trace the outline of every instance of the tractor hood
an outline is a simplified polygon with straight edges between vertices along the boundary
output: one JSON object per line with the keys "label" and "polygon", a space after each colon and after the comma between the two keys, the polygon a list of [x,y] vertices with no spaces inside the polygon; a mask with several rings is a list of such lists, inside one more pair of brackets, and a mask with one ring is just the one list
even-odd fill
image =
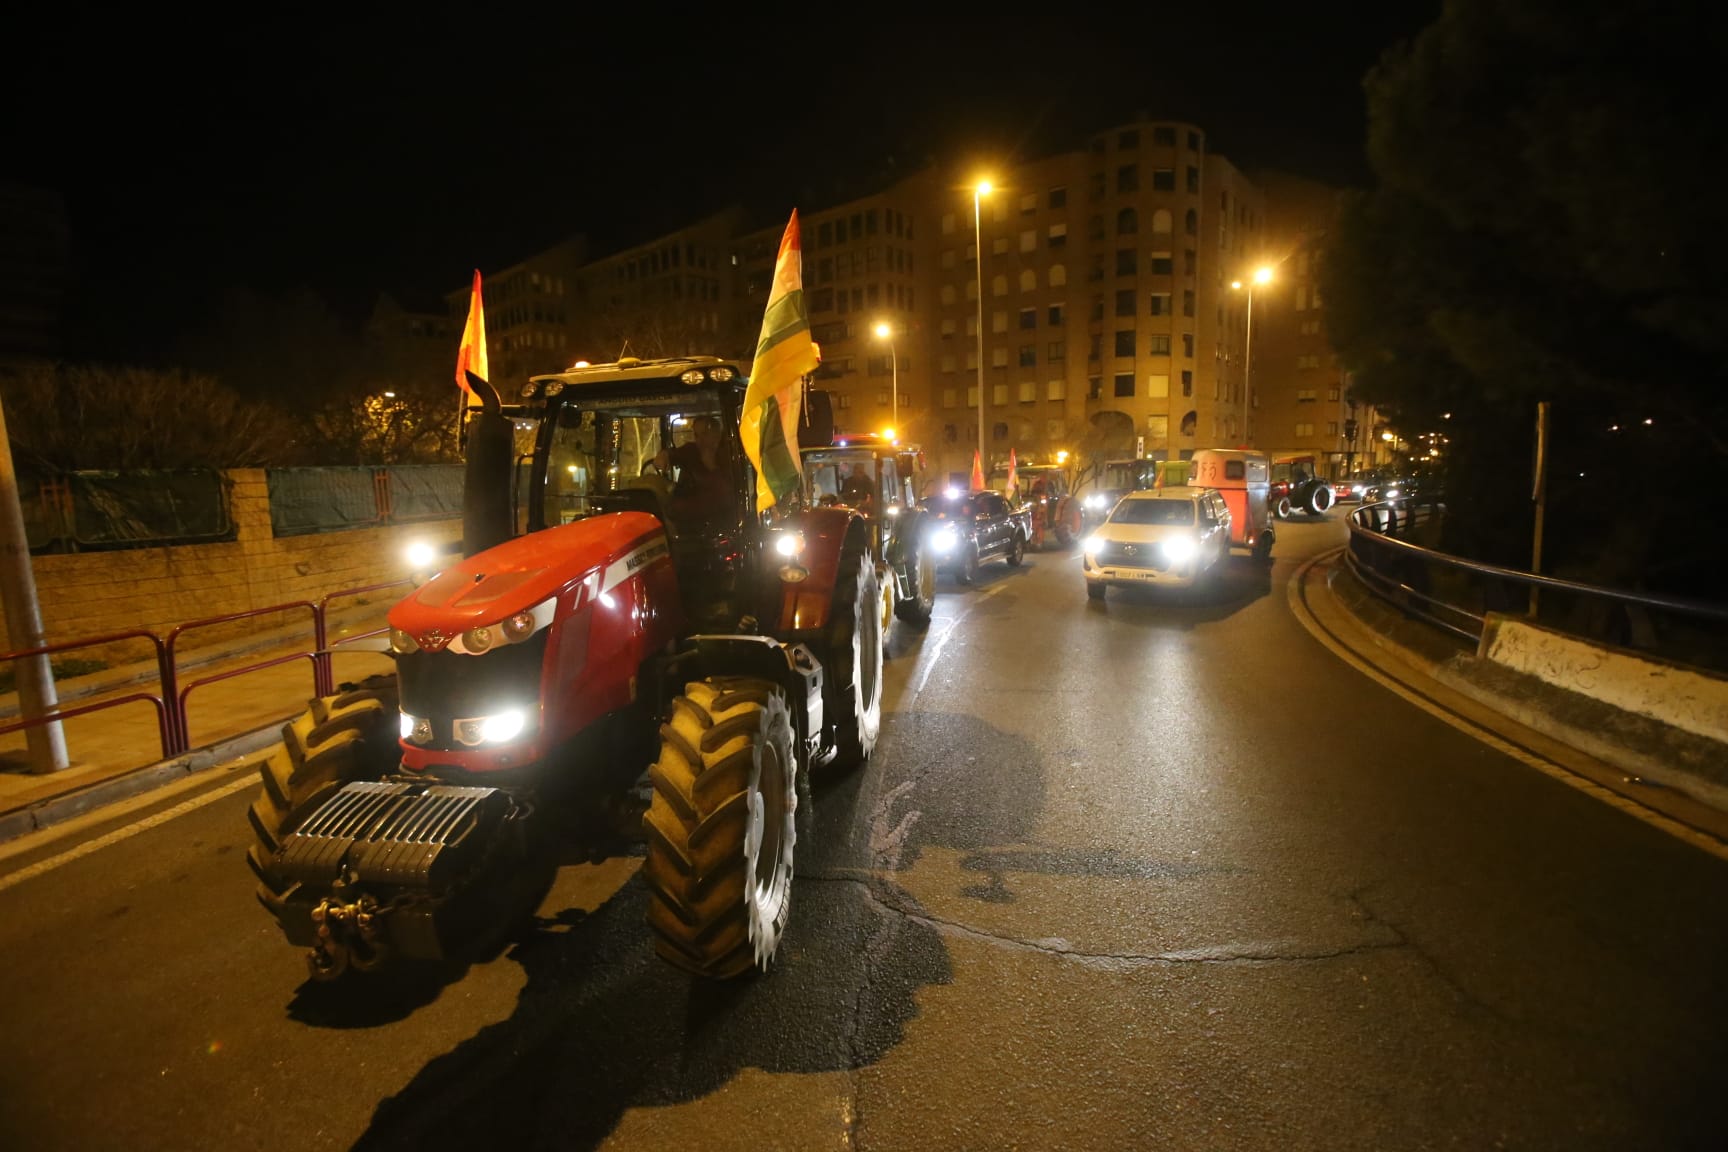
{"label": "tractor hood", "polygon": [[[659,519],[641,512],[621,512],[598,516],[515,538],[464,559],[441,572],[392,608],[387,617],[392,628],[410,635],[421,647],[436,650],[469,629],[501,623],[512,616],[538,609],[550,618],[550,600],[568,592],[572,609],[581,593],[572,586],[600,571],[612,583],[612,568],[620,569],[620,579],[669,551],[664,531]],[[596,585],[586,595],[597,595],[602,589]]]}

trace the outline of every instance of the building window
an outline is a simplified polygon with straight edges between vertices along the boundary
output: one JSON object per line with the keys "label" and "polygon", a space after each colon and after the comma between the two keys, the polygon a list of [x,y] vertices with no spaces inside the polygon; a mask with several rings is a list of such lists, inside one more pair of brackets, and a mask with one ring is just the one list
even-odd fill
{"label": "building window", "polygon": [[1133,193],[1139,190],[1137,165],[1133,164],[1119,166],[1117,172],[1116,189],[1118,193]]}
{"label": "building window", "polygon": [[[1087,398],[1091,400],[1098,400],[1102,395],[1102,378],[1098,376],[1089,376],[1087,383]],[[1131,386],[1131,376],[1130,378],[1130,388]]]}
{"label": "building window", "polygon": [[1009,431],[1007,423],[1003,422],[998,422],[993,425],[992,434],[994,440],[1003,441],[1007,439]]}
{"label": "building window", "polygon": [[1131,208],[1124,208],[1118,212],[1116,223],[1116,230],[1119,235],[1131,235],[1137,233],[1137,212]]}
{"label": "building window", "polygon": [[1047,363],[1061,363],[1065,358],[1065,341],[1050,341],[1047,346]]}
{"label": "building window", "polygon": [[1037,241],[1037,232],[1033,229],[1021,230],[1019,237],[1019,250],[1023,253],[1028,253],[1036,251]]}
{"label": "building window", "polygon": [[1118,290],[1115,295],[1115,315],[1119,317],[1130,317],[1135,315],[1135,293],[1131,290]]}
{"label": "building window", "polygon": [[1028,381],[1019,383],[1018,390],[1018,399],[1021,404],[1036,402],[1037,397],[1037,386],[1035,382]]}
{"label": "building window", "polygon": [[991,332],[998,334],[1008,332],[1008,315],[1006,311],[996,310],[991,313]]}
{"label": "building window", "polygon": [[1104,306],[1102,294],[1095,294],[1091,297],[1089,311],[1089,319],[1094,322],[1101,321],[1104,317]]}
{"label": "building window", "polygon": [[1048,282],[1051,287],[1066,286],[1066,270],[1064,264],[1052,264],[1049,270]]}
{"label": "building window", "polygon": [[1197,270],[1197,255],[1194,249],[1184,249],[1184,271],[1185,275],[1192,276],[1196,274]]}
{"label": "building window", "polygon": [[1008,283],[1006,275],[996,275],[992,281],[992,296],[1003,296],[1007,294],[1008,290]]}
{"label": "building window", "polygon": [[1036,367],[1036,344],[1025,344],[1018,347],[1018,359],[1020,367]]}
{"label": "building window", "polygon": [[1103,217],[1099,215],[1089,216],[1088,225],[1088,239],[1094,241],[1102,241],[1105,237]]}
{"label": "building window", "polygon": [[957,425],[950,423],[943,425],[943,437],[946,442],[953,443],[957,441]]}
{"label": "building window", "polygon": [[1047,248],[1056,249],[1065,247],[1066,243],[1067,227],[1066,223],[1051,224],[1047,231]]}
{"label": "building window", "polygon": [[1064,323],[1064,304],[1058,303],[1049,305],[1047,312],[1047,326],[1054,327],[1062,327]]}
{"label": "building window", "polygon": [[1008,385],[1005,383],[997,383],[992,385],[992,404],[998,406],[1008,403]]}
{"label": "building window", "polygon": [[1181,372],[1182,394],[1185,398],[1193,396],[1193,372],[1189,370],[1184,370]]}
{"label": "building window", "polygon": [[1134,275],[1137,269],[1137,251],[1133,249],[1118,249],[1116,255],[1116,276],[1129,276]]}
{"label": "building window", "polygon": [[1192,290],[1184,290],[1183,295],[1183,316],[1190,318],[1194,317],[1196,313],[1196,293]]}
{"label": "building window", "polygon": [[1189,165],[1186,169],[1186,191],[1192,194],[1198,194],[1200,190],[1200,170],[1197,166]]}
{"label": "building window", "polygon": [[1176,130],[1170,126],[1158,126],[1153,129],[1153,142],[1155,146],[1174,147],[1176,143]]}
{"label": "building window", "polygon": [[1169,235],[1172,230],[1173,217],[1169,210],[1162,208],[1154,210],[1152,224],[1152,232],[1156,235]]}
{"label": "building window", "polygon": [[940,324],[940,335],[945,338],[954,336],[956,332],[956,322],[951,318],[944,318]]}
{"label": "building window", "polygon": [[1020,210],[1023,215],[1032,214],[1036,212],[1038,205],[1038,198],[1036,193],[1030,193],[1023,196],[1020,201]]}
{"label": "building window", "polygon": [[1152,355],[1169,355],[1171,346],[1169,334],[1154,334],[1150,336],[1148,352]]}
{"label": "building window", "polygon": [[1114,376],[1114,396],[1119,397],[1132,397],[1134,393],[1134,375],[1130,373],[1119,373]]}
{"label": "building window", "polygon": [[1037,287],[1035,270],[1029,269],[1023,269],[1019,275],[1019,289],[1022,293],[1034,291]]}
{"label": "building window", "polygon": [[1170,314],[1171,293],[1152,293],[1149,297],[1150,315],[1159,316]]}
{"label": "building window", "polygon": [[1008,236],[996,236],[992,242],[992,255],[1004,255],[1009,252],[1010,242]]}
{"label": "building window", "polygon": [[991,350],[992,367],[1006,367],[1008,364],[1008,351],[1006,347],[998,347]]}
{"label": "building window", "polygon": [[1139,147],[1139,131],[1134,129],[1120,131],[1117,142],[1120,149],[1130,149]]}
{"label": "building window", "polygon": [[953,373],[956,369],[957,365],[955,356],[952,354],[943,354],[940,358],[940,371],[944,373]]}
{"label": "building window", "polygon": [[1172,254],[1168,252],[1153,252],[1151,258],[1151,272],[1155,275],[1171,275],[1173,271],[1173,261]]}
{"label": "building window", "polygon": [[1149,398],[1167,398],[1169,391],[1169,374],[1152,374],[1147,377],[1148,381],[1148,390],[1147,394]]}
{"label": "building window", "polygon": [[1317,398],[1315,389],[1300,389],[1296,391],[1296,399],[1299,404],[1315,403]]}
{"label": "building window", "polygon": [[[1119,330],[1115,332],[1114,343],[1114,354],[1118,357],[1132,357],[1135,353],[1135,332],[1131,330]],[[1168,337],[1164,337],[1166,346],[1168,342]],[[1158,338],[1154,337],[1154,347]],[[1165,351],[1168,351],[1167,345]]]}
{"label": "building window", "polygon": [[1305,439],[1313,436],[1315,431],[1315,425],[1310,422],[1300,422],[1295,425],[1295,434],[1298,439]]}
{"label": "building window", "polygon": [[1065,399],[1065,381],[1060,379],[1048,381],[1046,388],[1046,399],[1052,401],[1060,401]]}
{"label": "building window", "polygon": [[1194,359],[1195,336],[1191,333],[1183,333],[1182,338],[1185,359]]}
{"label": "building window", "polygon": [[1035,329],[1037,312],[1036,308],[1021,308],[1019,312],[1019,328],[1023,330]]}
{"label": "building window", "polygon": [[1154,168],[1153,173],[1153,190],[1158,191],[1175,191],[1175,170],[1171,168]]}
{"label": "building window", "polygon": [[1059,186],[1051,189],[1048,194],[1048,207],[1052,209],[1064,208],[1066,204],[1066,187]]}
{"label": "building window", "polygon": [[942,401],[944,408],[951,408],[955,407],[958,401],[958,391],[954,388],[944,388],[942,395],[943,399]]}
{"label": "building window", "polygon": [[1340,389],[1336,387],[1327,389],[1327,397],[1328,401],[1337,402],[1340,398]]}
{"label": "building window", "polygon": [[1194,236],[1198,235],[1197,216],[1197,212],[1193,209],[1188,209],[1185,214],[1185,231],[1187,235]]}

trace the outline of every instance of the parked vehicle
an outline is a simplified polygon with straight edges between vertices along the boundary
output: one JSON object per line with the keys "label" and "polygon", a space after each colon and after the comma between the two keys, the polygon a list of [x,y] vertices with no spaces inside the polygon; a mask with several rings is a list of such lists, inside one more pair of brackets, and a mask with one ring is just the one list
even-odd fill
{"label": "parked vehicle", "polygon": [[894,616],[915,624],[928,623],[934,606],[937,580],[936,556],[924,540],[926,515],[917,505],[916,495],[924,483],[923,455],[917,448],[901,445],[878,436],[847,435],[826,446],[801,449],[806,501],[812,506],[846,505],[864,514],[870,526],[873,552],[883,595],[883,633],[885,641]]}
{"label": "parked vehicle", "polygon": [[1083,571],[1090,599],[1104,599],[1107,587],[1133,584],[1189,587],[1213,577],[1230,548],[1231,513],[1221,492],[1213,489],[1179,486],[1131,492],[1118,501],[1105,521],[1083,543]]}
{"label": "parked vehicle", "polygon": [[1231,512],[1230,538],[1232,547],[1247,549],[1259,560],[1269,557],[1275,538],[1269,501],[1271,460],[1268,455],[1258,451],[1238,449],[1205,449],[1196,451],[1191,461],[1191,485],[1219,490]]}
{"label": "parked vehicle", "polygon": [[973,583],[982,562],[1000,556],[1009,566],[1019,566],[1032,533],[1030,508],[1012,508],[1000,494],[988,491],[963,492],[950,490],[926,502],[925,511],[934,518],[927,537],[942,570],[951,571],[959,583]]}
{"label": "parked vehicle", "polygon": [[990,488],[1008,498],[1011,504],[1030,508],[1032,531],[1029,546],[1035,550],[1069,547],[1080,536],[1083,526],[1081,506],[1072,493],[1068,468],[1059,465],[1029,463],[1016,466],[1016,492],[1007,492],[1007,468],[994,469],[990,478]]}
{"label": "parked vehicle", "polygon": [[[284,751],[262,766],[263,789],[250,811],[259,899],[321,981],[392,963],[485,955],[540,900],[562,855],[606,855],[634,830],[646,833],[647,922],[661,958],[700,977],[727,978],[770,965],[788,921],[800,780],[820,764],[860,764],[875,748],[881,716],[880,598],[868,519],[845,505],[756,513],[756,475],[736,443],[746,383],[740,366],[710,356],[586,366],[532,378],[511,406],[480,381],[483,407],[467,424],[463,555],[388,612],[396,672],[319,701],[284,729]],[[516,486],[513,426],[536,427],[525,486]]]}
{"label": "parked vehicle", "polygon": [[1283,453],[1271,457],[1269,497],[1274,514],[1280,519],[1287,519],[1296,512],[1315,517],[1322,515],[1335,504],[1334,490],[1330,482],[1319,476],[1315,457],[1311,454]]}

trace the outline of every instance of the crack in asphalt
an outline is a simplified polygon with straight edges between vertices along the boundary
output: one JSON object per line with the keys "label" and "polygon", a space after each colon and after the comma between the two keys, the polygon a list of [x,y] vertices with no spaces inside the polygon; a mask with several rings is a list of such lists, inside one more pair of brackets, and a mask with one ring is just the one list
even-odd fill
{"label": "crack in asphalt", "polygon": [[872,905],[885,912],[944,934],[1073,961],[1082,965],[1104,969],[1139,966],[1177,967],[1189,965],[1238,964],[1313,963],[1372,953],[1414,948],[1413,944],[1391,925],[1370,914],[1366,917],[1390,937],[1332,949],[1305,951],[1292,947],[1215,946],[1156,953],[1116,953],[1084,951],[1059,938],[1035,940],[991,932],[907,906],[884,895],[878,877],[829,874],[807,877],[814,881],[858,886]]}

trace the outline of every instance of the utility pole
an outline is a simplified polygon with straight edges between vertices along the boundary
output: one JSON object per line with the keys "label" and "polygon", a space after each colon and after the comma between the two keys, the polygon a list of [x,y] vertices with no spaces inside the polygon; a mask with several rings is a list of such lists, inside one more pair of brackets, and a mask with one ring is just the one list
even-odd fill
{"label": "utility pole", "polygon": [[[3,407],[0,402],[0,603],[4,609],[11,650],[32,650],[46,645],[33,579],[17,481]],[[57,708],[57,697],[49,655],[39,654],[14,661],[22,715],[27,720],[35,720]],[[47,773],[66,769],[69,765],[61,721],[57,720],[24,729],[32,772]]]}

